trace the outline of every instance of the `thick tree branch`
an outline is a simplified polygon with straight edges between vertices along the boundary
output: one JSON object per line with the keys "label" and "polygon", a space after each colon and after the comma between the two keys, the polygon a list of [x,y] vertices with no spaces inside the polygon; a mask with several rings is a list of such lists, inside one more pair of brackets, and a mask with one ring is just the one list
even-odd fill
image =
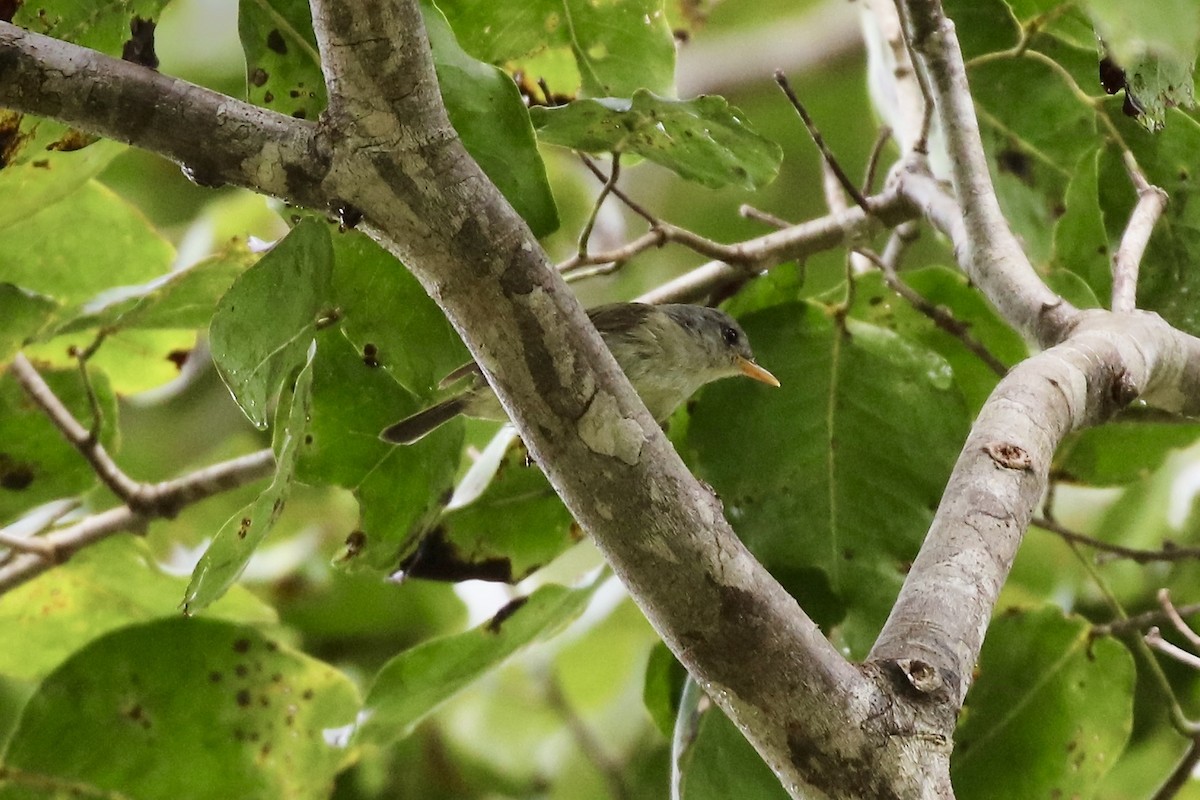
{"label": "thick tree branch", "polygon": [[[1182,336],[1154,314],[1119,316],[1088,311],[1065,342],[1015,367],[993,393],[979,415],[948,484],[931,529],[888,620],[870,655],[870,661],[921,662],[937,670],[959,704],[965,695],[991,613],[1024,532],[1045,489],[1053,451],[1069,431],[1101,421],[1140,394],[1153,393],[1158,385],[1200,358],[1200,340]],[[1192,394],[1183,410],[1188,413],[1200,412],[1200,395]]]}
{"label": "thick tree branch", "polygon": [[908,38],[927,71],[950,158],[955,195],[962,210],[965,237],[955,241],[956,260],[1006,320],[1023,333],[1046,346],[1058,343],[1069,329],[1076,310],[1048,288],[1034,270],[1003,215],[991,179],[961,53],[953,25],[937,0],[896,0],[905,19]]}
{"label": "thick tree branch", "polygon": [[1149,183],[1130,151],[1124,151],[1124,165],[1138,195],[1138,200],[1128,222],[1112,262],[1112,311],[1120,313],[1132,312],[1136,307],[1136,296],[1140,262],[1155,225],[1166,207],[1168,199],[1164,190]]}
{"label": "thick tree branch", "polygon": [[874,214],[869,215],[856,206],[734,245],[745,266],[735,266],[726,261],[712,261],[697,268],[644,294],[639,300],[651,303],[700,301],[724,287],[745,280],[748,269],[753,272],[763,271],[786,261],[797,259],[865,238],[887,226],[894,226],[914,218],[917,212],[912,202],[892,187],[879,194],[867,198]]}
{"label": "thick tree branch", "polygon": [[[385,4],[312,0],[313,16],[331,97],[327,126],[337,133],[327,188],[363,211],[367,230],[407,264],[454,324],[491,383],[530,450],[576,519],[591,535],[664,640],[745,733],[791,791],[814,779],[812,760],[833,741],[842,760],[863,766],[881,759],[861,726],[846,726],[846,719],[866,720],[878,698],[876,687],[843,659],[796,604],[748,552],[725,521],[719,501],[691,476],[612,358],[567,287],[523,223],[467,155],[447,123],[437,90],[418,5],[414,0]],[[839,769],[826,767],[824,791],[845,797]]]}
{"label": "thick tree branch", "polygon": [[152,151],[180,164],[194,181],[203,185],[236,185],[324,210],[321,186],[325,161],[317,144],[316,125],[279,114],[118,59],[0,22],[0,106],[53,118],[88,131]]}
{"label": "thick tree branch", "polygon": [[[38,552],[23,552],[0,565],[0,594],[26,582],[62,562],[81,549],[118,533],[141,530],[154,518],[163,516],[162,512],[136,511],[126,505],[95,514],[67,527],[55,530],[27,541],[38,543]],[[206,467],[179,478],[150,485],[153,492],[163,503],[162,508],[180,509],[185,506],[265,477],[274,469],[274,455],[270,448]]]}

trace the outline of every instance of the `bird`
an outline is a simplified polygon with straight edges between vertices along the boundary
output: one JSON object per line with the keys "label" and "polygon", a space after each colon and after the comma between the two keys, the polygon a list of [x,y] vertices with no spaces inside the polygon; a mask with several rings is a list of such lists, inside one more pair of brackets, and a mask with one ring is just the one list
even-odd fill
{"label": "bird", "polygon": [[[630,302],[607,304],[588,310],[588,316],[655,420],[662,423],[701,386],[719,379],[741,375],[778,388],[779,381],[755,361],[745,332],[735,320],[722,310],[691,304],[649,304]],[[471,362],[449,373],[438,386],[444,389],[470,376],[470,382],[458,393],[384,428],[379,438],[393,444],[413,444],[458,415],[503,421],[508,418],[477,364]]]}

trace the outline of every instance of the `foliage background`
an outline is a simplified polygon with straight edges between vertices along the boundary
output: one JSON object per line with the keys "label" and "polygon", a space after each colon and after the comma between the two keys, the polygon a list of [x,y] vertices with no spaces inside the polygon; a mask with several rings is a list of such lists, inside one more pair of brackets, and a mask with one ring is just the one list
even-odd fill
{"label": "foliage background", "polygon": [[[113,788],[131,796],[538,797],[664,797],[669,771],[669,740],[682,676],[641,615],[607,574],[537,474],[513,455],[478,503],[441,515],[438,528],[464,558],[447,565],[427,553],[407,570],[414,576],[438,566],[478,574],[500,557],[519,584],[380,579],[409,526],[438,515],[442,491],[468,468],[456,458],[462,442],[482,450],[496,427],[473,422],[423,446],[410,468],[375,473],[373,467],[410,456],[374,451],[373,431],[416,407],[464,351],[415,286],[356,236],[310,219],[291,253],[328,284],[309,311],[337,305],[345,326],[316,333],[318,355],[284,392],[277,419],[290,420],[289,395],[311,382],[312,424],[286,508],[234,588],[190,621],[178,618],[183,598],[201,607],[221,593],[187,581],[209,539],[259,493],[258,485],[217,497],[150,526],[144,539],[114,538],[0,600],[0,637],[19,645],[0,658],[0,728],[9,736],[3,797],[28,797],[34,773]],[[786,391],[768,397],[737,383],[714,385],[672,423],[671,436],[697,473],[719,490],[740,534],[806,608],[855,657],[869,647],[935,506],[968,425],[996,378],[868,275],[858,285],[845,338],[829,312],[845,296],[843,252],[781,266],[730,302]],[[1089,625],[1114,616],[1094,577],[1061,541],[1034,529],[1020,553],[961,725],[955,777],[959,797],[1048,796],[1055,789],[1106,798],[1146,797],[1185,745],[1165,723],[1164,703],[1121,642],[1089,639]],[[19,225],[0,228],[0,278],[75,305],[110,287],[144,283],[178,263],[211,258],[213,281],[232,281],[254,259],[245,237],[276,241],[300,220],[296,212],[238,191],[195,186],[173,165],[124,149],[83,189]],[[1134,198],[1092,116],[1036,66],[997,60],[972,72],[1007,210],[1046,277],[1084,306],[1108,291],[1093,253],[1114,241]],[[129,326],[106,341],[91,364],[120,465],[132,476],[155,480],[272,443],[238,408],[195,336],[213,312],[178,303],[173,318]],[[1077,436],[1061,455],[1060,518],[1102,538],[1144,548],[1195,539],[1188,485],[1197,428],[1129,421]],[[622,186],[670,221],[724,242],[763,234],[763,227],[736,214],[743,201],[795,221],[825,213],[815,149],[766,74],[721,85],[721,93],[784,152],[779,178],[759,191],[702,188],[648,162],[627,168]],[[1156,139],[1113,113],[1114,123],[1174,202],[1159,262],[1150,261],[1142,299],[1195,333],[1189,281],[1172,270],[1195,254],[1187,202],[1195,161],[1195,119],[1177,110]],[[247,89],[235,2],[177,0],[164,8],[156,36],[162,71],[241,97]],[[861,172],[876,134],[860,53],[850,52],[793,81],[841,160]],[[687,757],[687,798],[784,796],[729,723],[709,713]],[[1027,352],[954,272],[946,248],[928,235],[909,256],[909,284],[962,316],[1006,364]],[[1133,612],[1151,607],[1158,586],[1195,600],[1195,563],[1138,565],[1113,560],[1096,567],[1109,591]],[[564,150],[542,148],[562,225],[544,241],[554,257],[569,256],[597,185]],[[661,248],[617,274],[576,284],[584,304],[630,298],[699,262],[683,248]],[[734,31],[760,37],[801,11],[793,2],[719,3],[687,47],[701,52]],[[1018,28],[1006,5],[947,3],[960,19],[968,58],[1012,46]],[[28,349],[82,419],[87,405],[65,347],[93,340],[88,328]],[[0,432],[53,454],[55,433],[23,401],[10,376],[0,388]],[[1092,92],[1090,53],[1061,31],[1040,41]],[[40,501],[89,489],[90,471],[67,453]],[[606,205],[593,243],[614,245],[641,231],[630,214]],[[349,533],[392,525],[399,538],[349,553]],[[366,341],[382,345],[390,377],[360,369]],[[1168,667],[1183,704],[1194,706],[1197,685],[1189,673]],[[6,523],[31,504],[11,491],[0,495]],[[348,745],[344,736],[364,698],[372,714]],[[486,622],[514,597],[532,597],[491,630]],[[282,308],[269,294],[257,298],[264,327]],[[242,2],[243,23],[272,10],[265,2]],[[87,502],[102,508],[114,499],[93,487]],[[35,316],[37,301],[5,300]]]}

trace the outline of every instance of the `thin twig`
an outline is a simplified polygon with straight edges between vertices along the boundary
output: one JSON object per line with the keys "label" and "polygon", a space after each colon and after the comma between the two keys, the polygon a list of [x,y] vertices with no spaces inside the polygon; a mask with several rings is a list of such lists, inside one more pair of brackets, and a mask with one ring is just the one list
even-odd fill
{"label": "thin twig", "polygon": [[[610,190],[612,194],[620,200],[633,212],[644,219],[652,226],[657,226],[660,222],[659,218],[632,199],[624,192],[614,185]],[[600,181],[607,182],[608,178],[596,163],[586,155],[580,154],[581,161]]]}
{"label": "thin twig", "polygon": [[[1141,656],[1150,674],[1153,684],[1159,692],[1167,708],[1172,726],[1184,736],[1193,737],[1200,729],[1184,713],[1181,705],[1159,661],[1155,658],[1151,648],[1142,636],[1136,636],[1127,640],[1135,652]],[[1119,600],[1104,580],[1095,564],[1082,553],[1078,544],[1068,540],[1067,546],[1099,590],[1104,599],[1116,617],[1127,622],[1129,617]],[[1093,638],[1099,635],[1099,625],[1090,631]]]}
{"label": "thin twig", "polygon": [[1185,623],[1170,598],[1169,589],[1161,588],[1157,594],[1157,599],[1165,614],[1177,631],[1186,638],[1194,649],[1200,651],[1200,635]]}
{"label": "thin twig", "polygon": [[861,191],[866,194],[872,193],[878,168],[886,143],[892,139],[892,129],[885,125],[879,129],[869,157]]}
{"label": "thin twig", "polygon": [[145,507],[153,501],[146,493],[146,485],[131,479],[117,466],[98,439],[93,438],[91,431],[83,427],[62,403],[23,354],[17,353],[10,364],[13,374],[33,402],[41,408],[72,446],[76,448],[89,463],[103,483],[130,507],[140,510],[149,510]]}
{"label": "thin twig", "polygon": [[867,249],[861,249],[857,251],[880,267],[885,281],[890,288],[919,312],[926,316],[940,328],[958,339],[969,350],[998,375],[1002,377],[1007,374],[1008,368],[981,342],[969,332],[969,324],[960,321],[944,308],[930,302],[902,281],[888,260]]}
{"label": "thin twig", "polygon": [[266,449],[203,468],[182,477],[152,485],[150,494],[159,500],[151,510],[136,510],[127,505],[97,513],[69,526],[38,537],[48,555],[30,553],[22,554],[0,568],[0,594],[28,581],[67,559],[77,551],[118,533],[143,529],[152,519],[172,513],[185,506],[265,477],[275,468],[273,450]]}
{"label": "thin twig", "polygon": [[1164,639],[1159,629],[1155,626],[1147,632],[1144,637],[1145,642],[1153,649],[1193,669],[1200,670],[1200,656],[1189,652]]}
{"label": "thin twig", "polygon": [[557,679],[553,674],[548,674],[544,680],[546,696],[549,704],[562,718],[583,755],[589,760],[606,782],[610,795],[616,800],[629,800],[632,796],[630,789],[626,783],[623,766],[610,756],[603,744],[569,704]]}
{"label": "thin twig", "polygon": [[890,237],[881,256],[885,265],[893,272],[897,272],[905,254],[909,248],[920,236],[921,229],[919,224],[915,221],[910,221],[897,226]]}
{"label": "thin twig", "polygon": [[[1116,620],[1112,622],[1093,626],[1092,631],[1092,637],[1120,635],[1136,630],[1142,630],[1151,625],[1160,624],[1165,621],[1169,621],[1162,610],[1155,610]],[[1182,617],[1200,613],[1200,602],[1176,608],[1176,612]]]}
{"label": "thin twig", "polygon": [[577,250],[578,255],[582,258],[587,256],[589,239],[604,201],[615,188],[620,174],[620,153],[615,151],[612,155],[612,164],[611,171],[596,199],[590,214],[579,236]]}
{"label": "thin twig", "polygon": [[1112,311],[1119,313],[1130,313],[1136,309],[1136,294],[1140,264],[1154,227],[1164,211],[1168,201],[1167,194],[1160,188],[1149,183],[1130,151],[1126,150],[1124,154],[1124,165],[1139,197],[1112,260]]}
{"label": "thin twig", "polygon": [[812,119],[794,91],[782,70],[777,70],[774,75],[775,80],[787,97],[803,121],[810,135],[826,162],[833,171],[846,192],[865,213],[872,213],[867,200],[849,178],[827,145]]}
{"label": "thin twig", "polygon": [[[884,190],[870,200],[875,213],[868,215],[856,206],[844,212],[796,224],[735,245],[746,257],[753,270],[762,271],[790,260],[801,259],[812,254],[842,246],[867,232],[913,219],[919,207],[908,196],[923,197],[923,192],[901,192],[902,186]],[[638,300],[649,303],[678,302],[697,302],[744,280],[750,269],[716,260],[700,266],[642,295]]]}
{"label": "thin twig", "polygon": [[779,229],[783,229],[791,226],[791,223],[770,213],[756,208],[748,204],[743,204],[739,207],[738,214],[744,218],[751,219]]}
{"label": "thin twig", "polygon": [[1127,559],[1139,564],[1177,561],[1200,558],[1200,548],[1165,545],[1161,550],[1152,550],[1129,547],[1102,541],[1078,532],[1050,519],[1040,517],[1032,519],[1032,524],[1054,534],[1067,541],[1105,552],[1119,558]]}

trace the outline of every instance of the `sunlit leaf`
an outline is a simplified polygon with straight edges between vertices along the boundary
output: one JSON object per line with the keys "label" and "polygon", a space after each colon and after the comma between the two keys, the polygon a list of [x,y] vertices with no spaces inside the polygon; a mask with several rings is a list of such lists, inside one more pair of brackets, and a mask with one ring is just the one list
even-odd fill
{"label": "sunlit leaf", "polygon": [[30,700],[4,754],[5,771],[0,797],[44,796],[40,788],[70,786],[75,794],[163,799],[226,800],[233,797],[325,798],[331,794],[334,777],[346,756],[342,731],[353,721],[360,702],[352,682],[331,667],[265,637],[254,629],[214,620],[174,618],[120,629],[87,645],[46,678]]}
{"label": "sunlit leaf", "polygon": [[337,316],[332,302],[331,274],[334,257],[326,224],[306,218],[251,268],[239,276],[220,301],[212,318],[210,333],[213,359],[224,381],[251,422],[261,429],[266,427],[268,403],[294,369],[304,363],[306,353],[321,320]]}
{"label": "sunlit leaf", "polygon": [[995,620],[982,647],[977,679],[971,690],[956,735],[951,768],[956,797],[995,799],[1070,796],[1089,797],[1123,750],[1132,728],[1133,661],[1125,647],[1110,638],[1092,640],[1086,620],[1065,617],[1058,608],[1007,615]]}
{"label": "sunlit leaf", "polygon": [[[0,674],[10,677],[40,679],[81,647],[106,633],[131,624],[179,615],[179,599],[184,590],[185,580],[164,574],[155,564],[144,541],[124,535],[81,550],[66,563],[7,593],[0,605],[0,638],[22,642],[22,647],[0,649]],[[236,587],[210,608],[208,616],[249,623],[273,623],[276,619],[275,611],[242,587]]]}
{"label": "sunlit leaf", "polygon": [[376,677],[367,695],[364,712],[365,720],[355,735],[358,741],[383,743],[408,735],[418,722],[453,695],[501,664],[511,655],[530,643],[552,637],[582,613],[593,593],[595,586],[575,590],[548,584],[528,597],[513,601],[488,622],[464,633],[433,640],[410,649],[389,661]]}
{"label": "sunlit leaf", "polygon": [[[82,493],[94,485],[97,480],[94,470],[40,409],[32,404],[9,369],[0,375],[0,521],[8,521],[21,512],[49,501]],[[56,396],[81,423],[90,427],[92,423],[91,407],[79,371],[75,369],[40,370],[44,379]],[[99,439],[110,451],[115,440],[117,405],[106,377],[93,369],[89,374],[94,392],[103,416]]]}
{"label": "sunlit leaf", "polygon": [[277,469],[271,483],[254,502],[234,515],[218,532],[197,565],[186,591],[183,604],[185,613],[192,614],[204,609],[223,595],[240,575],[251,557],[280,516],[289,495],[303,441],[307,434],[312,402],[312,392],[314,344],[310,348],[308,362],[296,377],[289,404],[280,404],[276,419],[273,446]]}
{"label": "sunlit leaf", "polygon": [[[672,94],[674,82],[674,43],[659,0],[612,0],[600,4],[586,0],[538,0],[504,4],[486,0],[441,0],[437,5],[445,13],[462,46],[478,59],[549,80],[554,94],[574,96],[580,88],[590,96],[630,96],[636,89],[645,88],[660,94]],[[579,84],[568,85],[552,81],[555,76],[532,69],[531,57],[550,51],[569,52],[575,61]]]}
{"label": "sunlit leaf", "polygon": [[758,188],[772,181],[778,172],[782,156],[780,146],[756,133],[741,113],[718,96],[704,96],[686,101],[665,99],[640,89],[630,99],[610,98],[579,100],[554,108],[536,107],[529,112],[542,141],[592,153],[635,153],[670,169],[683,177],[714,188],[729,185],[750,189]]}
{"label": "sunlit leaf", "polygon": [[760,362],[776,375],[782,384],[778,391],[736,379],[707,386],[694,405],[686,442],[694,450],[696,473],[715,488],[738,535],[815,619],[826,625],[843,620],[843,633],[853,653],[865,653],[891,607],[910,562],[924,536],[969,426],[965,406],[946,361],[924,346],[877,327],[849,320],[843,331],[816,304],[789,303],[753,313],[741,319]]}

